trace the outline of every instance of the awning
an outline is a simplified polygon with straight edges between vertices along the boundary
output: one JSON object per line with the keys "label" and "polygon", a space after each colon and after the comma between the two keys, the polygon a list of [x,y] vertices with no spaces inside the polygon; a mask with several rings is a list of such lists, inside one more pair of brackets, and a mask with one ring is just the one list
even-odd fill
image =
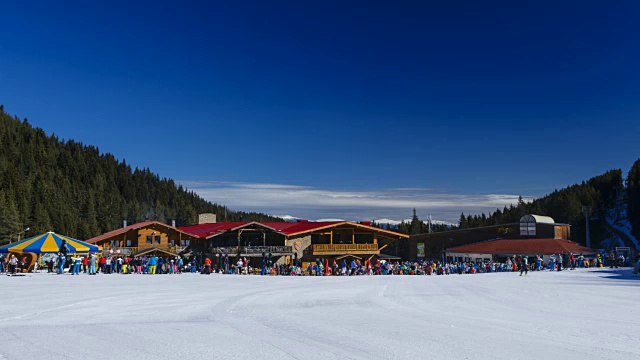
{"label": "awning", "polygon": [[21,241],[0,247],[0,253],[32,253],[36,254],[51,253],[59,253],[63,242],[66,242],[67,253],[92,253],[99,252],[103,249],[98,246],[51,232],[47,233],[30,238],[22,240]]}

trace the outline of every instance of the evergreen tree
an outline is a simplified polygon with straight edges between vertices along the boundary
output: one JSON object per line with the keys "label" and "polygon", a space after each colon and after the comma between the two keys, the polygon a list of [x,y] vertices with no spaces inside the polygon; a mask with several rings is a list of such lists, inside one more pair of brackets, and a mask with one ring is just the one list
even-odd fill
{"label": "evergreen tree", "polygon": [[463,212],[462,212],[460,216],[459,222],[458,224],[459,228],[463,229],[468,227],[467,222],[467,220]]}
{"label": "evergreen tree", "polygon": [[4,191],[0,191],[0,242],[8,242],[12,239],[16,239],[18,232],[22,230],[19,220],[19,216],[17,208],[11,196],[7,196]]}
{"label": "evergreen tree", "polygon": [[417,215],[415,207],[413,210],[413,214],[412,219],[410,225],[410,234],[413,235],[417,234],[426,233],[427,231],[426,226],[423,221],[420,220]]}
{"label": "evergreen tree", "polygon": [[133,169],[124,161],[118,161],[112,154],[102,154],[98,148],[81,144],[72,140],[61,140],[54,134],[49,136],[41,129],[32,127],[26,118],[22,121],[16,116],[10,116],[0,105],[0,191],[4,197],[0,203],[0,245],[8,241],[10,234],[15,239],[22,227],[31,227],[31,235],[51,230],[79,239],[89,238],[120,227],[123,219],[131,223],[144,220],[149,215],[155,220],[168,222],[175,219],[178,226],[196,224],[198,213],[215,213],[221,220],[227,212],[229,219],[241,217],[248,221],[282,221],[275,217],[253,212],[238,213],[207,201],[170,179],[161,178],[147,169]]}
{"label": "evergreen tree", "polygon": [[632,230],[636,238],[640,238],[640,159],[634,163],[627,176],[627,190],[628,218],[632,226]]}

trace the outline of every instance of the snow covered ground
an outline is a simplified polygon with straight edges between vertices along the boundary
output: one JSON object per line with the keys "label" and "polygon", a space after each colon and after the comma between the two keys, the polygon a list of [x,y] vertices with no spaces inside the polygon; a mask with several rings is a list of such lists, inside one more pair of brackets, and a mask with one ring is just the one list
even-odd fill
{"label": "snow covered ground", "polygon": [[0,359],[244,359],[410,359],[438,357],[444,359],[640,359],[640,278],[629,278],[630,270],[580,270],[575,271],[532,273],[526,278],[512,273],[438,276],[312,277],[272,277],[186,274],[180,275],[113,275],[81,276],[37,274],[23,277],[0,277]]}

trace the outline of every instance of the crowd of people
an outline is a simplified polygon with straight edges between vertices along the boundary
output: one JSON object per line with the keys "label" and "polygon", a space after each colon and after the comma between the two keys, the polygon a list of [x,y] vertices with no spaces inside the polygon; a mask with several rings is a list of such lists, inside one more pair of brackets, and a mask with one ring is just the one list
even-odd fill
{"label": "crowd of people", "polygon": [[[319,276],[400,275],[439,275],[505,272],[518,272],[525,276],[531,271],[552,271],[573,270],[577,268],[604,267],[640,266],[640,259],[636,259],[639,264],[629,264],[629,259],[613,251],[608,254],[599,254],[589,259],[581,254],[552,254],[545,263],[542,256],[514,255],[501,262],[484,260],[476,261],[431,261],[423,260],[415,262],[403,261],[389,261],[382,259],[367,259],[363,261],[355,258],[330,259],[320,258],[304,263],[297,259],[288,264],[274,262],[271,256],[262,256],[258,266],[252,266],[251,260],[244,257],[235,261],[225,254],[216,256],[214,261],[205,256],[135,256],[106,254],[105,256],[69,254],[64,243],[59,253],[40,265],[40,271],[44,268],[50,273],[79,275],[81,273],[92,275],[99,273],[108,274],[177,274],[186,272],[208,274],[217,273],[243,275],[256,274],[266,275]],[[26,257],[19,259],[14,253],[7,256],[0,255],[0,273],[5,272],[13,274],[27,263]]]}

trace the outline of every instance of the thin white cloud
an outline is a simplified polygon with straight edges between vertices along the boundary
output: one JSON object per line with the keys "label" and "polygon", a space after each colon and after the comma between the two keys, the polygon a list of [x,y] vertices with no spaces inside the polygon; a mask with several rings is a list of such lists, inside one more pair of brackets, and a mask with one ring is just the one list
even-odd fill
{"label": "thin white cloud", "polygon": [[191,189],[207,200],[237,209],[275,214],[287,213],[297,217],[312,219],[323,218],[343,218],[353,220],[370,220],[376,218],[405,218],[411,215],[412,209],[416,207],[419,216],[432,215],[434,219],[456,222],[461,212],[475,214],[484,213],[516,203],[519,195],[505,194],[491,194],[481,195],[444,193],[424,188],[405,188],[362,191],[334,190],[294,185],[233,182],[180,181],[182,185]]}

